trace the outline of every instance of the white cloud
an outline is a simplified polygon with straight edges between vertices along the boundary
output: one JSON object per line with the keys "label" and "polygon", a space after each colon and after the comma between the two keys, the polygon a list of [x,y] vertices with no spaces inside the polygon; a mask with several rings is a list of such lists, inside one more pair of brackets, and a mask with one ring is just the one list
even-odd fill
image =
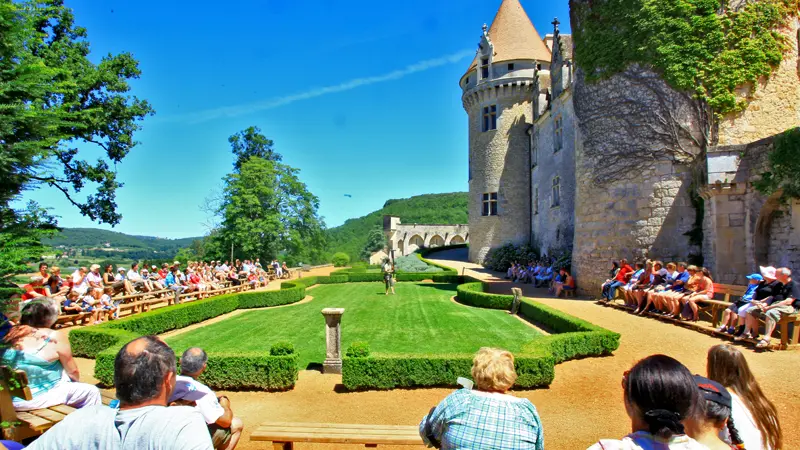
{"label": "white cloud", "polygon": [[209,109],[182,115],[164,117],[164,120],[175,121],[186,121],[190,123],[199,123],[221,118],[233,117],[245,115],[276,108],[297,102],[335,93],[343,92],[365,86],[400,79],[409,75],[445,65],[455,63],[469,56],[474,56],[475,50],[464,50],[459,52],[437,58],[425,60],[412,64],[400,69],[381,75],[353,79],[336,85],[312,89],[308,91],[276,98],[249,103]]}

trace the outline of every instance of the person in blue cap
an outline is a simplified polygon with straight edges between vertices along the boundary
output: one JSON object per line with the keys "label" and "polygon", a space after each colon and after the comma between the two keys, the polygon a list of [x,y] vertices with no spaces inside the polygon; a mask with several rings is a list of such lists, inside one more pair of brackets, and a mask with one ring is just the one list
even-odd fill
{"label": "person in blue cap", "polygon": [[[757,288],[764,279],[762,274],[754,273],[746,277],[749,281],[747,289],[740,299],[728,307],[724,312],[722,321],[722,325],[718,331],[730,334],[736,333],[737,329],[743,330],[744,328],[746,315],[749,310],[756,305],[752,303]],[[736,322],[736,328],[734,325]]]}

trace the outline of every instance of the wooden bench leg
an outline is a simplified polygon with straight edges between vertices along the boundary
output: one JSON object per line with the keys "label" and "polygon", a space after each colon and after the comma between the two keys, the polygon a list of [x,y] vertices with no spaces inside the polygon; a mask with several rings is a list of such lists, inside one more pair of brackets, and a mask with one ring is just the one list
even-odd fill
{"label": "wooden bench leg", "polygon": [[292,442],[277,442],[273,441],[273,450],[292,450],[294,449],[293,444]]}
{"label": "wooden bench leg", "polygon": [[717,329],[719,324],[718,305],[712,305],[711,311],[712,319],[712,327],[716,329],[716,327]]}
{"label": "wooden bench leg", "polygon": [[793,330],[791,338],[791,343],[794,345],[799,345],[800,343],[798,340],[800,339],[800,321],[795,321],[793,326]]}
{"label": "wooden bench leg", "polygon": [[781,336],[781,348],[784,349],[788,348],[789,341],[788,326],[789,322],[786,320],[782,320],[779,324]]}

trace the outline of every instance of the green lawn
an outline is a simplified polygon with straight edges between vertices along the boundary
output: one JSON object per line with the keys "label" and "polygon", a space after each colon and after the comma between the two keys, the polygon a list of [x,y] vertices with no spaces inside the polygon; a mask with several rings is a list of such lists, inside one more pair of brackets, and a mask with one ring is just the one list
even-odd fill
{"label": "green lawn", "polygon": [[345,311],[342,322],[342,342],[345,349],[354,341],[369,341],[372,352],[418,354],[474,353],[482,346],[502,347],[515,352],[537,335],[536,331],[503,311],[474,308],[453,303],[450,298],[455,294],[456,284],[397,283],[395,296],[383,296],[383,283],[348,283],[344,284],[321,285],[307,292],[315,299],[305,304],[258,311],[249,311],[235,317],[170,338],[166,341],[178,354],[191,346],[200,346],[208,351],[223,352],[260,351],[267,352],[273,343],[283,340],[292,342],[300,353],[299,367],[304,368],[311,363],[322,363],[325,357],[324,319],[320,311],[327,307],[344,307]]}

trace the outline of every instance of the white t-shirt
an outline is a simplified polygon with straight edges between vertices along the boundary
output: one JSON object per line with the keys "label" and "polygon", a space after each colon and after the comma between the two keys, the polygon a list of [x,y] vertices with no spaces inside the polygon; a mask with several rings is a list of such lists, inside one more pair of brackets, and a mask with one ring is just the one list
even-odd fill
{"label": "white t-shirt", "polygon": [[225,413],[225,409],[220,405],[216,395],[210,388],[188,376],[178,375],[176,378],[176,385],[170,398],[169,402],[180,400],[195,402],[195,408],[200,412],[207,424],[213,424]]}
{"label": "white t-shirt", "polygon": [[81,276],[79,271],[75,271],[72,275],[73,286],[73,290],[77,292],[84,293],[88,290],[88,285],[87,278]]}
{"label": "white t-shirt", "polygon": [[[735,428],[745,445],[745,449],[757,449],[772,450],[767,444],[762,441],[762,435],[752,415],[742,400],[730,388],[728,391],[732,398],[732,417]],[[727,434],[727,428],[722,430]]]}
{"label": "white t-shirt", "polygon": [[130,281],[135,282],[142,281],[142,278],[139,273],[132,269],[130,269],[127,273],[127,277]]}
{"label": "white t-shirt", "polygon": [[70,414],[33,442],[27,449],[40,450],[58,450],[67,449],[100,450],[112,449],[127,450],[213,450],[209,431],[201,416],[192,408],[184,406],[165,407],[161,406],[149,406],[126,410],[113,409],[103,405],[82,408]]}
{"label": "white t-shirt", "polygon": [[91,283],[91,282],[96,283],[102,286],[103,284],[103,280],[102,275],[98,274],[100,273],[95,274],[94,272],[89,272],[87,275],[86,280]]}

